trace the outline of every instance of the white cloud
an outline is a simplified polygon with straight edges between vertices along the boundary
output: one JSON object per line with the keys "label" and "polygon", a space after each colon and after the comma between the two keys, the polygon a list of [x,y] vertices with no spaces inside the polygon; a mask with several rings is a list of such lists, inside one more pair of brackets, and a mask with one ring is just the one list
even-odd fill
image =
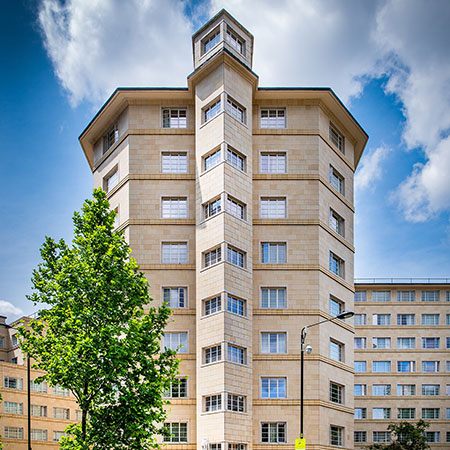
{"label": "white cloud", "polygon": [[6,301],[0,300],[0,314],[8,316],[8,315],[12,315],[17,316],[22,314],[23,312],[21,309],[15,306],[11,303]]}
{"label": "white cloud", "polygon": [[174,0],[65,0],[41,0],[39,12],[39,21],[44,37],[44,43],[56,74],[62,85],[68,92],[73,106],[84,100],[97,105],[102,102],[119,86],[186,86],[186,76],[192,69],[190,36],[192,31],[190,23],[183,13],[184,3]]}
{"label": "white cloud", "polygon": [[374,186],[375,183],[382,178],[382,163],[387,157],[391,150],[389,147],[381,146],[371,153],[363,156],[354,180],[355,191],[360,191]]}
{"label": "white cloud", "polygon": [[[345,103],[361,93],[367,80],[383,75],[387,77],[386,91],[399,98],[406,120],[402,138],[408,150],[419,146],[424,152],[424,164],[412,167],[410,176],[400,184],[393,197],[408,220],[417,221],[426,220],[443,210],[449,210],[450,184],[445,177],[450,171],[450,143],[446,137],[450,128],[450,61],[448,57],[450,5],[448,0],[383,0],[366,1],[354,0],[233,0],[210,0],[209,16],[224,7],[255,35],[254,71],[259,74],[261,86],[330,86]],[[62,85],[69,93],[73,105],[85,100],[97,105],[118,86],[133,85],[137,86],[186,85],[186,75],[192,71],[190,36],[193,30],[192,22],[198,23],[198,17],[186,17],[183,10],[187,3],[175,0],[41,0],[39,19],[43,31],[46,48]],[[209,5],[206,0],[198,8],[197,13]]]}

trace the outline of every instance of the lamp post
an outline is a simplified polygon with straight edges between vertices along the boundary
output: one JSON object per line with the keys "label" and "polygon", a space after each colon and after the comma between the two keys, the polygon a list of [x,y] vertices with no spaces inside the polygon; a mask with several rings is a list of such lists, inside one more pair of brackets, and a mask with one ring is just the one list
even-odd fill
{"label": "lamp post", "polygon": [[339,319],[343,320],[352,317],[355,313],[352,311],[347,311],[333,317],[317,322],[307,326],[303,327],[301,331],[301,389],[300,410],[300,438],[303,439],[304,437],[303,433],[304,403],[304,356],[305,350],[309,355],[313,349],[310,345],[306,345],[305,342],[308,328],[319,325],[323,323]]}

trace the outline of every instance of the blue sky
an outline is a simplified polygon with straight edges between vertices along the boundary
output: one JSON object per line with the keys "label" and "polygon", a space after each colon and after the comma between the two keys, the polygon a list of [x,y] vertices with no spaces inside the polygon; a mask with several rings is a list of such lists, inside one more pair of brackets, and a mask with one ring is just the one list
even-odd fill
{"label": "blue sky", "polygon": [[91,193],[92,177],[77,137],[116,86],[184,86],[192,67],[190,35],[223,6],[255,35],[254,71],[260,75],[260,86],[330,86],[345,103],[370,136],[356,179],[355,277],[449,277],[450,249],[450,58],[448,52],[450,41],[450,1],[376,0],[369,2],[354,0],[213,0],[195,1],[161,0],[28,0],[6,0],[0,18],[1,47],[0,94],[1,207],[0,286],[0,312],[12,319],[36,309],[24,297],[30,290],[30,275],[39,262],[39,249],[45,235],[71,240],[73,213]]}

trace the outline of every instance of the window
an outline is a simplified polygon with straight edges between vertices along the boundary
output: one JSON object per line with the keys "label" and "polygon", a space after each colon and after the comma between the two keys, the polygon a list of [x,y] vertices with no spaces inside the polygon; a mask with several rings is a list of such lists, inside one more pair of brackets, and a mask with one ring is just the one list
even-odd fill
{"label": "window", "polygon": [[77,421],[81,421],[82,419],[82,411],[77,409],[76,411],[75,409],[75,420]]}
{"label": "window", "polygon": [[446,291],[446,301],[449,302],[450,302],[450,291]]}
{"label": "window", "polygon": [[400,302],[414,302],[415,300],[415,291],[398,291],[397,294],[397,301]]}
{"label": "window", "polygon": [[7,388],[11,389],[22,390],[23,388],[23,379],[21,378],[17,378],[5,376],[4,379],[4,387]]}
{"label": "window", "polygon": [[400,396],[415,396],[416,394],[416,386],[412,384],[398,384],[397,387],[397,395]]}
{"label": "window", "polygon": [[234,216],[239,218],[245,220],[245,205],[229,196],[227,196],[227,201],[226,206],[227,212]]}
{"label": "window", "polygon": [[345,142],[344,137],[337,129],[334,125],[330,123],[329,128],[329,138],[333,145],[337,147],[340,152],[345,153]]}
{"label": "window", "polygon": [[65,397],[69,397],[70,395],[69,389],[61,387],[60,385],[56,385],[53,389],[53,394],[56,395]]}
{"label": "window", "polygon": [[261,423],[261,439],[262,443],[286,443],[286,422],[280,422],[278,423]]}
{"label": "window", "polygon": [[373,361],[372,364],[372,372],[390,372],[391,370],[391,362],[389,361]]}
{"label": "window", "polygon": [[166,305],[172,308],[187,308],[187,288],[183,287],[174,287],[170,288],[168,287],[163,288],[164,302]]}
{"label": "window", "polygon": [[221,394],[217,394],[217,395],[206,396],[205,399],[205,411],[208,412],[218,411],[222,409],[222,401]]}
{"label": "window", "polygon": [[187,112],[186,108],[177,109],[171,108],[165,108],[162,110],[163,124],[163,128],[187,128]]}
{"label": "window", "polygon": [[187,243],[183,242],[184,243],[162,243],[162,263],[169,264],[187,264]]}
{"label": "window", "polygon": [[356,291],[354,295],[354,301],[357,302],[366,302],[367,296],[367,295],[366,291]]}
{"label": "window", "polygon": [[217,312],[221,310],[221,298],[222,297],[218,296],[207,300],[205,300],[204,305],[204,315],[206,316]]}
{"label": "window", "polygon": [[372,411],[372,419],[390,419],[391,417],[391,408],[373,408]]}
{"label": "window", "polygon": [[415,347],[415,338],[407,337],[397,338],[397,348],[400,349],[414,349]]}
{"label": "window", "polygon": [[336,361],[343,362],[344,360],[344,344],[338,342],[333,340],[330,340],[330,350],[329,354],[330,358]]}
{"label": "window", "polygon": [[3,336],[0,336],[0,348],[5,348],[5,340]]}
{"label": "window", "polygon": [[24,437],[23,428],[21,427],[17,427],[5,426],[4,429],[4,437],[8,439],[23,439]]}
{"label": "window", "polygon": [[245,349],[240,347],[229,344],[228,343],[227,350],[227,360],[238,364],[246,364],[246,353]]}
{"label": "window", "polygon": [[237,120],[242,123],[245,123],[245,108],[240,105],[234,100],[227,96],[226,111],[229,114]]}
{"label": "window", "polygon": [[450,408],[446,408],[446,415],[445,417],[447,420],[450,419]]}
{"label": "window", "polygon": [[357,337],[359,338],[354,338],[354,348],[357,349],[365,349],[366,347],[366,338],[364,337]]}
{"label": "window", "polygon": [[261,117],[260,124],[261,128],[278,128],[278,129],[286,127],[286,114],[285,109],[261,109]]}
{"label": "window", "polygon": [[286,398],[286,378],[277,377],[279,378],[272,377],[274,378],[261,378],[261,398]]}
{"label": "window", "polygon": [[68,435],[63,431],[53,431],[53,442],[58,442],[60,441],[62,437]]}
{"label": "window", "polygon": [[31,415],[31,416],[38,417],[47,417],[47,406],[39,405],[31,405],[30,411]]}
{"label": "window", "polygon": [[375,396],[390,396],[391,394],[391,385],[389,384],[374,384],[372,387],[372,395]]}
{"label": "window", "polygon": [[446,434],[446,442],[449,443],[450,443],[450,431],[447,431]]}
{"label": "window", "polygon": [[330,271],[339,276],[343,278],[344,276],[344,261],[332,252],[330,252],[329,257],[329,267]]}
{"label": "window", "polygon": [[11,363],[14,364],[18,364],[18,357],[15,357],[11,358]]}
{"label": "window", "polygon": [[228,246],[227,249],[227,261],[242,268],[244,267],[244,262],[245,258],[244,253],[232,247]]}
{"label": "window", "polygon": [[397,325],[406,325],[404,326],[410,325],[414,325],[415,323],[415,314],[397,314]]}
{"label": "window", "polygon": [[355,408],[354,411],[354,419],[366,419],[367,417],[367,408]]}
{"label": "window", "polygon": [[209,267],[221,261],[221,247],[218,247],[208,252],[204,253],[204,265],[205,267]]}
{"label": "window", "polygon": [[438,431],[427,431],[425,432],[426,442],[429,443],[439,443],[440,441],[440,432]]}
{"label": "window", "polygon": [[376,443],[387,443],[391,442],[391,435],[389,431],[374,431],[373,434],[373,442]]}
{"label": "window", "polygon": [[450,337],[446,337],[446,348],[449,349],[450,349]]}
{"label": "window", "polygon": [[336,403],[340,404],[344,404],[344,386],[340,385],[336,383],[330,382],[330,401]]}
{"label": "window", "polygon": [[203,205],[204,214],[204,218],[206,219],[213,216],[221,211],[221,199],[220,197],[207,203]]}
{"label": "window", "polygon": [[53,418],[56,419],[60,419],[69,420],[70,418],[70,409],[68,408],[54,407],[53,410]]}
{"label": "window", "polygon": [[204,157],[204,170],[207,171],[221,162],[221,151],[220,149],[210,154],[209,155]]}
{"label": "window", "polygon": [[329,304],[330,314],[333,316],[337,316],[343,312],[344,310],[344,306],[342,302],[332,297],[330,297]]}
{"label": "window", "polygon": [[286,218],[286,198],[282,197],[283,198],[261,198],[260,209],[260,214],[261,218]]}
{"label": "window", "polygon": [[354,434],[354,442],[357,443],[363,443],[367,442],[367,431],[355,431]]}
{"label": "window", "polygon": [[423,337],[422,340],[422,348],[425,349],[438,349],[440,340],[439,337]]}
{"label": "window", "polygon": [[117,228],[120,224],[119,211],[119,207],[117,207],[113,210],[115,214],[114,218],[114,222],[113,224],[114,228]]}
{"label": "window", "polygon": [[187,153],[183,152],[182,153],[170,152],[162,153],[162,173],[187,173]]}
{"label": "window", "polygon": [[261,333],[261,353],[286,353],[286,333],[282,332],[276,333]]}
{"label": "window", "polygon": [[340,194],[344,195],[344,179],[341,174],[335,170],[331,165],[330,168],[330,172],[329,181],[332,187],[337,190]]}
{"label": "window", "polygon": [[415,419],[415,408],[399,408],[397,418],[400,419],[406,420],[411,419]]}
{"label": "window", "polygon": [[425,396],[439,396],[440,394],[440,385],[431,384],[433,385],[422,384],[422,395]]}
{"label": "window", "polygon": [[372,317],[372,323],[373,325],[386,326],[391,324],[391,315],[389,314],[373,314]]}
{"label": "window", "polygon": [[227,27],[226,36],[226,40],[230,45],[234,49],[241,54],[244,54],[244,47],[243,40],[236,35],[229,27]]}
{"label": "window", "polygon": [[245,412],[246,397],[241,395],[237,395],[228,393],[227,396],[227,410],[235,412]]}
{"label": "window", "polygon": [[391,347],[391,338],[382,338],[380,338],[376,337],[372,338],[372,344],[374,349],[390,349]]}
{"label": "window", "polygon": [[355,314],[354,317],[354,325],[357,326],[366,325],[366,314]]}
{"label": "window", "polygon": [[421,324],[424,325],[429,325],[433,326],[435,325],[439,325],[439,314],[422,314],[421,319]]}
{"label": "window", "polygon": [[227,162],[231,164],[233,166],[242,171],[245,171],[245,157],[239,153],[235,151],[228,147],[227,152]]}
{"label": "window", "polygon": [[329,224],[330,228],[340,235],[344,237],[344,219],[337,213],[332,209],[330,207]]}
{"label": "window", "polygon": [[354,368],[355,372],[361,373],[366,372],[367,368],[366,370],[367,366],[366,361],[354,361]]}
{"label": "window", "polygon": [[12,346],[18,346],[18,339],[16,335],[13,335],[12,338]]}
{"label": "window", "polygon": [[440,415],[440,409],[438,408],[422,408],[422,419],[439,419]]}
{"label": "window", "polygon": [[439,292],[438,290],[436,291],[422,291],[422,302],[439,302]]}
{"label": "window", "polygon": [[450,384],[447,384],[446,387],[446,395],[449,396],[450,396]]}
{"label": "window", "polygon": [[187,197],[182,197],[180,198],[162,198],[162,218],[188,218],[187,209]]}
{"label": "window", "polygon": [[31,440],[40,441],[47,441],[47,430],[39,429],[31,429]]}
{"label": "window", "polygon": [[446,372],[450,372],[450,361],[447,361],[446,364]]}
{"label": "window", "polygon": [[430,373],[439,372],[440,361],[422,361],[422,372]]}
{"label": "window", "polygon": [[354,387],[354,396],[366,396],[367,394],[367,385],[363,384],[355,384]]}
{"label": "window", "polygon": [[187,422],[171,422],[166,424],[165,422],[164,427],[168,429],[169,435],[164,435],[164,442],[168,442],[177,443],[188,442],[187,435]]}
{"label": "window", "polygon": [[246,314],[246,302],[243,300],[234,297],[228,294],[227,299],[227,309],[228,311],[241,316],[245,316]]}
{"label": "window", "polygon": [[397,371],[400,372],[408,373],[415,372],[415,361],[397,361]]}
{"label": "window", "polygon": [[247,445],[242,443],[228,443],[228,450],[247,450]]}
{"label": "window", "polygon": [[7,414],[19,414],[19,415],[23,414],[23,403],[21,403],[5,401],[4,404],[4,412]]}
{"label": "window", "polygon": [[286,288],[261,288],[261,308],[265,309],[272,308],[279,309],[286,308]]}
{"label": "window", "polygon": [[207,122],[216,116],[221,112],[221,100],[219,99],[208,107],[204,109],[204,122]]}
{"label": "window", "polygon": [[343,428],[331,425],[330,428],[330,445],[337,446],[342,446],[343,444],[343,440],[344,430]]}
{"label": "window", "polygon": [[389,291],[373,291],[372,294],[372,301],[375,302],[387,302],[391,301],[391,292]]}
{"label": "window", "polygon": [[220,32],[218,28],[217,30],[213,31],[203,42],[203,52],[205,53],[212,49],[215,45],[219,43],[220,39]]}
{"label": "window", "polygon": [[261,153],[261,173],[275,174],[286,173],[286,153],[282,152],[272,152],[270,153]]}
{"label": "window", "polygon": [[117,122],[113,124],[103,136],[103,154],[105,154],[109,148],[113,146],[115,142],[117,142],[119,138],[118,124]]}
{"label": "window", "polygon": [[450,325],[450,314],[446,314],[446,325]]}
{"label": "window", "polygon": [[262,243],[262,263],[279,264],[286,263],[286,243]]}
{"label": "window", "polygon": [[204,363],[207,364],[216,362],[221,361],[221,346],[220,344],[215,346],[209,347],[204,350]]}
{"label": "window", "polygon": [[107,193],[111,191],[118,183],[119,181],[119,177],[118,170],[116,167],[110,174],[105,177],[104,182],[104,189]]}
{"label": "window", "polygon": [[172,398],[186,398],[188,397],[187,388],[187,379],[185,378],[177,378],[176,380],[170,383],[170,387],[169,388],[165,393],[165,397]]}
{"label": "window", "polygon": [[47,385],[45,382],[37,383],[33,380],[31,380],[30,383],[30,388],[31,392],[38,393],[47,393]]}
{"label": "window", "polygon": [[169,349],[175,351],[179,353],[187,353],[188,349],[187,348],[187,332],[165,332],[164,335],[164,348]]}

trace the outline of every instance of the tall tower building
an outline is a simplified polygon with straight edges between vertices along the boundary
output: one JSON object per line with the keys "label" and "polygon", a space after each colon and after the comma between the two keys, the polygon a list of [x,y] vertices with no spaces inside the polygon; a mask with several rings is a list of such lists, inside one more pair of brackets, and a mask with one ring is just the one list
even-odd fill
{"label": "tall tower building", "polygon": [[[173,319],[168,326],[163,345],[179,350],[181,383],[170,390],[171,403],[168,424],[173,436],[166,442],[171,448],[225,450],[269,449],[272,444],[284,444],[291,448],[300,431],[300,328],[353,309],[353,175],[367,140],[366,134],[330,88],[261,88],[252,69],[253,35],[223,9],[193,36],[194,71],[188,77],[188,88],[118,88],[79,137],[94,177],[94,187],[104,187],[112,208],[117,211],[117,229],[123,230],[136,259],[147,276],[156,303],[167,302],[173,309]],[[305,362],[305,436],[312,449],[328,449],[332,445],[353,449],[353,325],[339,320],[311,328],[307,339],[314,349]]]}

